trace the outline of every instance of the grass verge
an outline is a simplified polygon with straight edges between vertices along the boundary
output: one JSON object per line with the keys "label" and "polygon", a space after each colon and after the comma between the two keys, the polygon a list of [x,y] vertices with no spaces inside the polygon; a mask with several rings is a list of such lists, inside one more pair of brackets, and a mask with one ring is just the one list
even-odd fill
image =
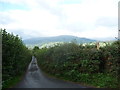
{"label": "grass verge", "polygon": [[13,78],[4,82],[2,85],[2,89],[8,88],[12,88],[14,86],[19,82],[20,82],[21,78],[21,76],[17,76]]}
{"label": "grass verge", "polygon": [[64,80],[65,81],[73,82],[79,84],[80,84],[87,87],[100,88],[120,88],[120,82],[118,82],[117,78],[112,76],[113,75],[102,73],[91,74],[83,73],[76,73],[74,72],[70,74],[69,72],[65,72],[61,74],[57,73],[51,73],[46,70],[42,68],[42,71],[46,74],[51,77],[53,77]]}

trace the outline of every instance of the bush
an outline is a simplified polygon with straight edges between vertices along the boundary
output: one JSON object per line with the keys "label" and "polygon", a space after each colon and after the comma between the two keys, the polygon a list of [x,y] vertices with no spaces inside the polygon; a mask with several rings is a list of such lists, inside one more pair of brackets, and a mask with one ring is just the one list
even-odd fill
{"label": "bush", "polygon": [[79,71],[82,73],[98,73],[99,71],[99,67],[100,61],[98,60],[81,60],[80,63],[80,67]]}
{"label": "bush", "polygon": [[120,67],[119,69],[120,65],[120,54],[119,56],[120,50],[120,41],[116,41],[110,45],[105,46],[107,47],[102,48],[102,50],[101,50],[103,53],[103,59],[106,65],[105,66],[106,71],[109,73],[114,74],[112,75],[117,75],[119,73]]}
{"label": "bush", "polygon": [[5,29],[3,29],[5,30],[1,29],[2,35],[2,77],[3,87],[6,86],[6,82],[8,82],[8,81],[13,79],[18,76],[22,75],[25,71],[31,59],[31,51],[29,50],[28,49],[23,43],[21,39],[17,36],[12,35],[14,34],[7,33]]}
{"label": "bush", "polygon": [[[42,69],[48,73],[57,77],[62,78],[68,80],[74,81],[83,82],[90,84],[92,79],[90,78],[93,78],[92,86],[93,85],[101,87],[115,87],[119,86],[118,84],[120,75],[120,55],[119,57],[120,49],[120,45],[119,41],[117,41],[112,44],[107,44],[107,46],[102,47],[101,46],[99,50],[96,49],[95,45],[88,45],[86,46],[78,45],[75,43],[66,43],[61,45],[57,45],[54,47],[48,48],[44,48],[37,51],[36,55],[38,59],[39,63],[38,63],[41,67]],[[96,79],[100,80],[101,79],[103,81],[100,81],[97,83]],[[117,82],[116,80],[117,80],[115,77],[119,78]],[[113,82],[117,84],[113,84],[112,80],[116,82]],[[113,77],[113,79],[111,75],[115,76]],[[106,80],[105,77],[106,78],[108,79]],[[105,81],[104,81],[105,78],[106,81]]]}

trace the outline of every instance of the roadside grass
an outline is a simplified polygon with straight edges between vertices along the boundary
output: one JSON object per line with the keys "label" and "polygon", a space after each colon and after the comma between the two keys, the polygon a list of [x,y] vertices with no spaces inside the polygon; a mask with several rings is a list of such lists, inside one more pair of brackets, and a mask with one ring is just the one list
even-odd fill
{"label": "roadside grass", "polygon": [[8,88],[12,88],[14,86],[19,82],[20,82],[21,78],[21,76],[17,76],[13,78],[4,82],[3,84],[2,82],[2,89]]}
{"label": "roadside grass", "polygon": [[36,56],[38,59],[38,63],[45,72],[54,76],[55,77],[65,80],[71,81],[73,82],[84,83],[90,85],[95,86],[98,88],[120,88],[120,68],[119,59],[120,61],[119,52],[120,48],[119,50],[120,42],[118,41],[116,41],[110,44],[105,42],[105,46],[99,48],[99,49],[100,50],[96,49],[96,45],[86,45],[84,46],[73,43],[66,43],[62,45],[53,47],[51,48],[45,48],[36,50]]}
{"label": "roadside grass", "polygon": [[118,86],[117,78],[112,76],[108,74],[99,73],[97,74],[93,74],[91,77],[90,83],[89,81],[88,83],[98,87],[99,88],[117,88]]}
{"label": "roadside grass", "polygon": [[42,69],[42,70],[46,75],[54,78],[54,77],[62,80],[76,83],[80,84],[87,87],[100,88],[119,88],[120,82],[118,82],[117,78],[112,76],[112,75],[105,73],[107,74],[103,73],[95,73],[97,74],[90,73],[92,74],[84,73],[80,73],[76,72],[78,73],[72,72],[71,74],[67,72],[61,73],[63,74],[54,73],[54,74],[49,72],[43,68]]}
{"label": "roadside grass", "polygon": [[83,86],[90,88],[92,87],[93,88],[98,88],[96,87],[95,86],[84,83],[79,82],[75,82],[64,77],[61,77],[57,74],[53,74],[49,73],[42,68],[41,69],[43,74],[48,77],[51,78],[52,78],[65,81],[68,82],[70,82],[82,85]]}
{"label": "roadside grass", "polygon": [[81,73],[75,76],[73,76],[71,77],[72,76],[62,75],[63,76],[59,75],[60,76],[56,75],[54,76],[56,76],[59,78],[66,80],[67,80],[79,83],[83,83],[89,86],[94,86],[98,88],[117,88],[119,83],[118,83],[116,78],[108,74],[104,74],[100,73],[96,74],[85,74]]}
{"label": "roadside grass", "polygon": [[20,72],[22,73],[18,75],[13,78],[10,79],[4,82],[2,82],[2,89],[9,88],[14,88],[14,86],[18,84],[22,79],[25,75],[26,74],[28,65],[27,64],[26,71],[22,72]]}

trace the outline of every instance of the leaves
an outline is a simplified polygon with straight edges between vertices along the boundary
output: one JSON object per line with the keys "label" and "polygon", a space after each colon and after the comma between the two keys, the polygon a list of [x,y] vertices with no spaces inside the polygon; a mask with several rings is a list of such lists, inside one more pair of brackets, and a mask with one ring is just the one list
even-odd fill
{"label": "leaves", "polygon": [[[111,44],[107,44],[106,46],[102,47],[98,50],[96,49],[95,45],[86,45],[86,46],[75,44],[77,43],[67,43],[59,45],[54,46],[56,47],[47,48],[43,48],[37,51],[36,54],[36,55],[38,59],[38,63],[41,67],[42,69],[48,73],[60,78],[65,78],[63,79],[77,82],[83,82],[94,85],[100,87],[115,87],[119,86],[118,81],[119,83],[120,71],[120,54],[119,56],[120,50],[120,45],[119,41],[117,41]],[[105,74],[108,73],[109,75]]]}
{"label": "leaves", "polygon": [[26,71],[25,70],[30,61],[31,57],[31,53],[29,49],[28,51],[28,47],[27,49],[26,47],[23,43],[22,40],[16,35],[15,37],[13,34],[7,33],[5,29],[0,29],[0,30],[2,33],[2,81],[4,82],[3,86],[3,88],[6,83],[4,83],[10,79],[10,78],[14,78],[18,75],[24,74],[22,73]]}

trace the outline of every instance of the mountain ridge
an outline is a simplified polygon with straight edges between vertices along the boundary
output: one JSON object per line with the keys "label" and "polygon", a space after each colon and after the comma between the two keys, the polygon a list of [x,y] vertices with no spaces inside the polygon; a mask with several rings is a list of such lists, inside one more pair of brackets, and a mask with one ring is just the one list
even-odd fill
{"label": "mountain ridge", "polygon": [[86,38],[82,37],[80,37],[69,35],[60,35],[60,36],[46,37],[41,37],[26,39],[22,41],[26,44],[37,44],[42,43],[40,44],[44,43],[55,42],[69,42],[74,41],[78,43],[84,43],[91,42],[95,42],[96,40]]}

